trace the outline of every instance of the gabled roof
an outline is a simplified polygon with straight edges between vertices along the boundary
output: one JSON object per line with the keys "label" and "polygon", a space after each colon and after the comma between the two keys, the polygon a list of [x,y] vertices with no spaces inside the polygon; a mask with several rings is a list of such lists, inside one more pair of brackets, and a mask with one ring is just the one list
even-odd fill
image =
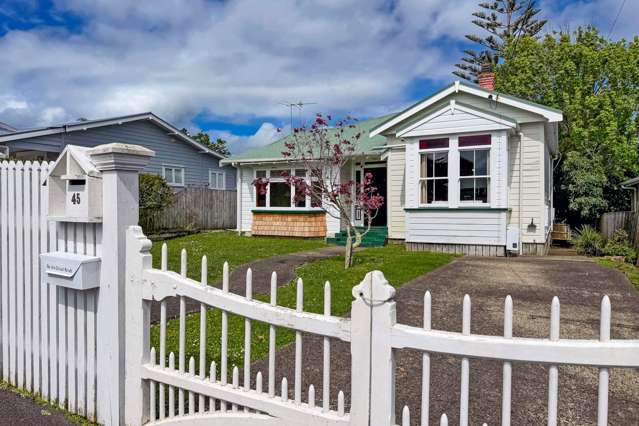
{"label": "gabled roof", "polygon": [[438,92],[420,101],[409,107],[385,121],[375,128],[370,131],[370,138],[379,135],[452,94],[463,92],[490,100],[534,113],[543,117],[549,122],[559,122],[563,120],[563,115],[561,111],[553,108],[548,107],[519,98],[494,91],[490,91],[466,82],[457,81]]}
{"label": "gabled roof", "polygon": [[16,129],[6,123],[0,122],[0,134],[15,132],[16,132]]}
{"label": "gabled roof", "polygon": [[[413,136],[413,132],[418,129],[441,116],[448,114],[454,115],[455,113],[462,112],[470,115],[474,117],[483,119],[484,121],[504,128],[517,129],[519,125],[517,121],[491,111],[481,109],[471,105],[467,105],[461,102],[456,102],[454,99],[443,105],[428,115],[402,128],[396,133],[396,137]],[[450,129],[446,128],[438,133],[449,133]],[[436,134],[432,132],[428,134]]]}
{"label": "gabled roof", "polygon": [[[345,129],[344,138],[350,138],[359,132],[361,133],[354,155],[363,155],[374,154],[379,155],[378,149],[386,144],[386,138],[382,136],[369,137],[369,131],[388,119],[393,116],[391,115],[375,118],[355,123],[353,128]],[[292,135],[288,135],[268,145],[250,150],[244,153],[232,156],[222,161],[223,164],[273,162],[285,160],[282,152],[286,151],[285,144],[293,139]],[[337,137],[336,133],[330,137]]]}
{"label": "gabled roof", "polygon": [[54,164],[49,168],[48,176],[54,175],[55,176],[62,176],[67,170],[67,164],[68,160],[67,157],[69,155],[86,176],[99,177],[102,175],[90,159],[89,154],[92,148],[73,145],[67,145],[62,152]]}
{"label": "gabled roof", "polygon": [[203,153],[210,154],[221,159],[226,157],[206,147],[180,131],[172,125],[151,112],[144,113],[93,120],[72,122],[55,126],[38,128],[18,131],[8,134],[0,134],[0,144],[12,141],[37,137],[42,136],[87,130],[93,128],[116,125],[135,121],[146,120],[165,130],[172,136],[197,148]]}

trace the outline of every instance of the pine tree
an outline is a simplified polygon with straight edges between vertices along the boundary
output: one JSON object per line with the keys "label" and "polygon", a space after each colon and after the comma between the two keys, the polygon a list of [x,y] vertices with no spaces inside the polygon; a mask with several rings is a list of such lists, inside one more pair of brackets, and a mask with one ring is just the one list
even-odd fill
{"label": "pine tree", "polygon": [[457,69],[453,74],[466,80],[477,82],[482,63],[495,65],[499,62],[501,49],[506,41],[524,36],[536,36],[548,21],[536,18],[540,11],[536,6],[536,0],[495,0],[491,2],[483,2],[479,3],[480,10],[472,14],[475,18],[472,22],[490,34],[485,37],[473,34],[465,35],[467,39],[480,45],[483,50],[468,49],[464,50],[465,55],[459,63],[455,65]]}

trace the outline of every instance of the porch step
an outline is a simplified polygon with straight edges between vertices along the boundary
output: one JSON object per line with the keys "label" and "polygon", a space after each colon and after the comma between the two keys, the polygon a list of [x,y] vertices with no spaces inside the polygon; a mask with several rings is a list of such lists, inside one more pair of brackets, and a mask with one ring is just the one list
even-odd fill
{"label": "porch step", "polygon": [[[386,243],[388,232],[387,227],[383,227],[371,227],[370,231],[365,235],[362,241],[361,247],[375,247],[384,246]],[[341,231],[333,237],[327,239],[327,243],[335,245],[346,246],[347,234],[345,231]],[[363,232],[367,229],[363,227],[358,227],[357,229]]]}

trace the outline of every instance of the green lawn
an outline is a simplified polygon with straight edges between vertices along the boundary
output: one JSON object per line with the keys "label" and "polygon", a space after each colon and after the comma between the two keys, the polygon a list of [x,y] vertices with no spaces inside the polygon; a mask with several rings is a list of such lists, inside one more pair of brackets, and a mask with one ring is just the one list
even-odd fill
{"label": "green lawn", "polygon": [[597,258],[596,262],[601,265],[612,269],[616,269],[624,273],[629,280],[638,291],[639,289],[639,268],[636,266],[629,263],[616,262],[610,259],[604,258]]}
{"label": "green lawn", "polygon": [[[349,313],[352,299],[351,288],[362,280],[366,273],[375,269],[381,270],[392,285],[396,287],[448,263],[453,259],[453,255],[423,252],[407,252],[403,245],[390,245],[379,248],[368,248],[356,253],[354,266],[347,271],[343,269],[344,259],[340,256],[313,262],[301,267],[297,270],[298,276],[304,280],[304,310],[308,312],[323,313],[323,287],[326,280],[330,281],[332,286],[332,313],[341,316]],[[243,362],[244,318],[229,315],[229,333],[228,352],[229,374],[233,365],[241,366]],[[207,314],[207,363],[213,360],[219,363],[220,355],[221,313],[217,310],[209,310]],[[199,350],[199,327],[200,315],[197,313],[187,316],[186,356],[195,358],[198,366]],[[252,359],[256,360],[268,355],[268,325],[254,322],[252,326]],[[296,286],[294,282],[278,289],[278,305],[294,308],[296,297]],[[167,328],[167,353],[178,352],[178,334],[179,320],[168,321]],[[286,329],[278,329],[277,338],[278,347],[294,341],[294,331]],[[155,325],[152,329],[152,345],[159,347],[159,327]],[[256,300],[268,301],[268,295],[255,295]],[[279,240],[283,244],[294,244],[288,240]]]}
{"label": "green lawn", "polygon": [[180,271],[180,261],[181,251],[184,247],[187,251],[188,277],[200,281],[201,261],[202,256],[206,255],[208,260],[208,283],[213,284],[221,280],[224,261],[228,262],[231,270],[243,264],[253,261],[278,255],[309,250],[327,246],[323,240],[295,239],[289,239],[269,237],[257,237],[239,236],[235,231],[201,233],[154,243],[151,251],[153,256],[153,267],[160,268],[162,242],[166,242],[168,247],[168,269],[178,272]]}

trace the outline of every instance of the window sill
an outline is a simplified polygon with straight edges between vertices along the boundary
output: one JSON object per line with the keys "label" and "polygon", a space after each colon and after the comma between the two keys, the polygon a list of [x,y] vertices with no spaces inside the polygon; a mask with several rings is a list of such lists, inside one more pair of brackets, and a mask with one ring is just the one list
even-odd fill
{"label": "window sill", "polygon": [[326,211],[322,208],[300,208],[270,207],[258,207],[251,210],[254,213],[277,213],[300,214],[310,214],[323,213]]}
{"label": "window sill", "polygon": [[404,208],[404,211],[410,212],[415,211],[441,210],[448,211],[509,211],[511,208],[499,208],[487,206],[461,206],[457,207],[439,206],[432,206],[434,207],[426,206],[420,206],[422,207],[410,208]]}

